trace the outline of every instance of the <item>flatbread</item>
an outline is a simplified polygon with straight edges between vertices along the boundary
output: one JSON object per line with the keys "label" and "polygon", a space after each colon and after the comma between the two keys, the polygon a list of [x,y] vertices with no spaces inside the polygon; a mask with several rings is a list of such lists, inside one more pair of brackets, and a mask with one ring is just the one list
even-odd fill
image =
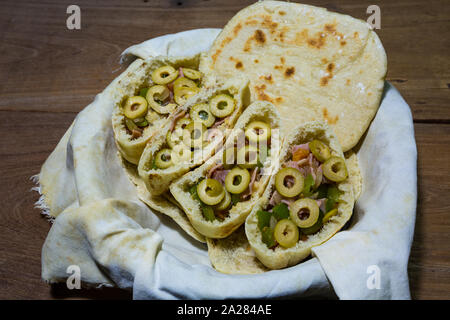
{"label": "flatbread", "polygon": [[227,274],[256,274],[265,272],[270,270],[261,263],[256,256],[247,239],[243,225],[227,237],[222,239],[213,239],[207,238],[208,254],[213,267],[218,271]]}
{"label": "flatbread", "polygon": [[287,136],[280,153],[280,164],[278,168],[274,170],[274,174],[259,202],[255,206],[245,222],[245,231],[250,244],[260,261],[267,267],[271,269],[279,269],[295,265],[310,255],[312,247],[317,246],[326,241],[342,228],[352,215],[354,203],[353,187],[349,178],[336,184],[341,193],[339,200],[338,213],[329,220],[317,233],[307,236],[307,239],[298,241],[296,245],[290,248],[283,248],[279,245],[274,249],[270,249],[262,242],[261,233],[258,227],[257,210],[263,210],[267,207],[270,198],[275,187],[275,176],[281,166],[290,156],[290,149],[292,145],[304,144],[316,139],[322,141],[327,144],[333,156],[344,157],[342,150],[337,138],[327,124],[323,122],[312,122],[298,126],[291,134]]}
{"label": "flatbread", "polygon": [[[175,198],[184,210],[195,229],[206,237],[211,238],[223,238],[228,236],[241,225],[242,225],[256,202],[257,202],[263,193],[270,178],[270,173],[273,168],[273,164],[277,162],[280,144],[271,144],[271,161],[267,161],[269,165],[265,168],[267,175],[262,175],[258,184],[258,188],[253,191],[249,200],[239,202],[229,209],[229,216],[222,221],[208,221],[204,218],[199,202],[193,199],[189,191],[190,187],[197,184],[201,179],[205,177],[212,167],[219,163],[223,158],[223,148],[213,157],[196,169],[186,174],[176,181],[170,187],[170,191]],[[273,132],[279,131],[281,125],[278,113],[272,104],[267,102],[257,101],[248,106],[237,121],[234,129],[229,136],[225,144],[226,147],[233,145],[236,138],[239,134],[245,128],[247,124],[253,121],[263,121],[269,124]]]}
{"label": "flatbread", "polygon": [[334,130],[344,152],[356,145],[378,110],[383,89],[387,66],[387,61],[384,49],[376,33],[372,31],[367,23],[349,16],[330,12],[325,9],[306,5],[276,1],[260,1],[238,12],[228,23],[213,43],[207,58],[201,62],[200,69],[206,73],[215,73],[218,78],[244,73],[250,80],[252,100],[266,100],[276,105],[282,117],[284,132],[288,133],[299,124],[315,120],[325,120]]}

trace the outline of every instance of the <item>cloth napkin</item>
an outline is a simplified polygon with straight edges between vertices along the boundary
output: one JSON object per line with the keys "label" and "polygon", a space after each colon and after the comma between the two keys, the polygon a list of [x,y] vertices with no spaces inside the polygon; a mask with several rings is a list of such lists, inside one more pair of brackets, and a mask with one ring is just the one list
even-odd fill
{"label": "cloth napkin", "polygon": [[[338,233],[326,243],[313,249],[313,257],[293,267],[254,275],[228,275],[219,273],[212,268],[208,258],[206,245],[193,240],[169,218],[155,213],[139,200],[135,187],[129,180],[118,159],[111,124],[112,105],[109,98],[116,82],[120,80],[122,74],[80,112],[55,149],[44,164],[39,175],[34,177],[41,196],[36,206],[54,222],[42,248],[42,277],[47,283],[63,282],[72,274],[70,266],[78,266],[83,285],[90,287],[113,286],[133,290],[133,299],[198,299],[338,297],[342,299],[410,299],[407,266],[414,228],[417,197],[417,156],[411,112],[408,106],[394,87],[387,83],[379,111],[357,149],[363,184],[362,194],[355,206],[355,212],[348,229]],[[188,55],[206,51],[220,30],[216,29],[198,29],[152,39],[129,48],[122,54],[122,62],[127,63],[160,55]]]}

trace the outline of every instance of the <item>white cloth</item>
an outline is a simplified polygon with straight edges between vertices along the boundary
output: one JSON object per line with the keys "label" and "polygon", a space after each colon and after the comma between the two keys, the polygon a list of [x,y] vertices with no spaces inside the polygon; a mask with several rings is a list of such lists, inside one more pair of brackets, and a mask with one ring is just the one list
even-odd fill
{"label": "white cloth", "polygon": [[[42,278],[49,283],[64,281],[71,274],[66,272],[70,264],[79,266],[83,283],[92,286],[117,286],[123,288],[133,288],[134,299],[173,299],[184,298],[199,299],[305,297],[313,296],[334,297],[334,292],[342,299],[410,299],[407,272],[407,265],[414,228],[417,195],[416,150],[411,113],[409,107],[393,87],[387,83],[381,106],[360,147],[358,154],[363,180],[363,192],[356,204],[352,225],[345,231],[339,233],[326,243],[313,249],[314,257],[294,267],[253,275],[226,275],[213,270],[208,259],[206,246],[191,239],[170,219],[156,215],[138,199],[135,189],[123,170],[117,158],[111,125],[112,106],[108,99],[109,93],[119,76],[81,112],[43,166],[38,178],[41,197],[37,205],[55,221],[42,248]],[[187,55],[207,50],[220,29],[200,29],[153,39],[127,49],[123,55],[127,61],[161,55]]]}

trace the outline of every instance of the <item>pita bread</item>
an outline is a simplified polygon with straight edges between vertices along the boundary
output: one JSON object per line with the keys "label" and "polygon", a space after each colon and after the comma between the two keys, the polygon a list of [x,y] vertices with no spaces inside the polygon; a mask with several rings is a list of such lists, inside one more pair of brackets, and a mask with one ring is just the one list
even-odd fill
{"label": "pita bread", "polygon": [[180,67],[185,67],[195,69],[199,68],[200,55],[196,55],[191,57],[163,57],[161,56],[145,60],[137,59],[133,65],[128,68],[126,76],[122,78],[116,83],[114,101],[114,107],[112,117],[112,122],[116,144],[123,157],[131,163],[138,164],[141,155],[149,140],[170,120],[168,115],[159,114],[155,112],[151,112],[152,118],[149,126],[145,127],[141,136],[133,140],[125,127],[125,117],[122,110],[122,105],[127,98],[138,94],[139,90],[152,85],[151,75],[154,70],[165,65],[170,65],[177,69]]}
{"label": "pita bread", "polygon": [[308,235],[306,240],[299,240],[296,245],[290,248],[285,248],[278,246],[274,249],[270,249],[262,242],[261,233],[258,227],[257,211],[266,209],[275,187],[275,175],[280,169],[282,164],[290,158],[290,146],[307,143],[315,139],[321,140],[329,146],[332,155],[344,158],[342,150],[337,138],[327,124],[320,122],[310,122],[296,128],[285,140],[280,155],[280,165],[274,172],[264,194],[255,206],[245,222],[245,231],[250,244],[259,260],[267,267],[271,269],[279,269],[291,266],[296,264],[310,255],[312,247],[319,245],[330,238],[343,227],[350,218],[352,214],[354,202],[353,188],[351,183],[348,178],[342,182],[337,183],[337,187],[342,193],[339,198],[338,213],[329,220],[319,231],[312,235]]}
{"label": "pita bread", "polygon": [[284,133],[288,133],[299,124],[315,120],[326,121],[333,128],[344,152],[355,146],[368,127],[378,109],[383,89],[387,66],[386,54],[378,37],[366,22],[346,15],[330,12],[323,8],[278,1],[259,1],[237,13],[227,24],[214,42],[205,60],[201,62],[200,69],[205,73],[214,73],[218,77],[228,77],[242,73],[250,79],[252,100],[264,100],[272,102],[278,109],[282,117]]}
{"label": "pita bread", "polygon": [[[170,191],[175,198],[184,210],[195,229],[200,233],[209,238],[223,238],[228,236],[242,224],[251,210],[253,206],[261,196],[270,178],[270,173],[273,169],[271,165],[277,162],[279,150],[279,144],[275,143],[271,145],[271,160],[267,162],[267,175],[262,175],[258,183],[258,187],[253,191],[249,200],[239,202],[230,208],[229,215],[222,221],[217,220],[211,221],[207,221],[204,217],[200,207],[200,203],[192,198],[189,189],[203,179],[214,166],[222,161],[224,147],[217,154],[195,170],[188,173],[173,183],[170,187]],[[236,123],[235,127],[229,136],[225,144],[226,147],[233,145],[236,138],[239,134],[245,128],[247,124],[253,121],[263,121],[270,125],[272,132],[279,130],[281,125],[278,113],[272,104],[267,102],[257,101],[250,105],[243,113]]]}

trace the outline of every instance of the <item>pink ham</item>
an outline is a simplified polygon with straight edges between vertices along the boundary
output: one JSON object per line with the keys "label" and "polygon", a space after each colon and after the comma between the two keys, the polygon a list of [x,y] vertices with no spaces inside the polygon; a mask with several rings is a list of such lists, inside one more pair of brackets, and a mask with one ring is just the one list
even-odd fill
{"label": "pink ham", "polygon": [[175,115],[173,120],[172,121],[170,129],[170,130],[172,133],[174,129],[178,120],[183,117],[186,113],[186,111],[184,110],[182,111],[181,111],[177,114]]}

